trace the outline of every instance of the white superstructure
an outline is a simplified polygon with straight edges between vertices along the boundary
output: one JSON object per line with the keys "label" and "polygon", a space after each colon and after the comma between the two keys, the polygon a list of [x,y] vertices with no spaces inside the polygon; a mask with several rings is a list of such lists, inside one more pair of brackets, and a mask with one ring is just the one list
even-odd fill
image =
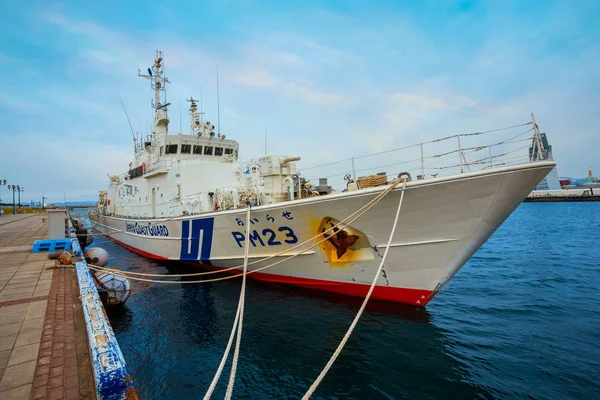
{"label": "white superstructure", "polygon": [[[168,104],[161,103],[161,93],[169,81],[162,73],[162,53],[157,52],[155,63],[143,77],[150,79],[155,95],[153,103],[155,115],[152,133],[143,143],[136,143],[134,159],[125,173],[111,176],[108,190],[101,193],[96,215],[97,227],[116,241],[147,257],[181,261],[215,269],[242,265],[244,241],[251,241],[249,271],[260,270],[251,277],[364,297],[378,267],[381,249],[386,247],[401,190],[399,185],[359,219],[336,230],[320,245],[299,254],[309,246],[295,248],[298,244],[313,238],[358,210],[385,190],[393,179],[381,174],[357,179],[347,175],[347,189],[337,194],[323,181],[316,189],[299,176],[296,163],[300,158],[296,156],[265,155],[256,160],[243,163],[238,161],[239,143],[222,135],[211,122],[204,121],[195,99],[189,98],[190,131],[186,134],[169,134]],[[408,179],[403,208],[387,259],[372,298],[421,305],[425,305],[485,241],[555,165],[553,161],[541,160],[513,165],[495,162],[490,148],[489,158],[468,163],[464,153],[478,151],[488,146],[465,148],[457,134],[460,158],[460,173],[425,180],[423,172],[415,182]],[[250,204],[252,217],[249,238],[245,234],[245,207]],[[298,253],[294,259],[269,269],[261,269],[274,261]],[[469,166],[487,164],[484,170],[471,171]],[[424,171],[423,152],[421,144],[421,171]],[[274,260],[260,261],[262,257],[274,256]]]}

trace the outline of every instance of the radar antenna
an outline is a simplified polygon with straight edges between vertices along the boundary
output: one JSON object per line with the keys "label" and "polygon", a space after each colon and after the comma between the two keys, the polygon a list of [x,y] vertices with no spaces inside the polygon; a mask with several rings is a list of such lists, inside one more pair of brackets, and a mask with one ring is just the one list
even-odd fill
{"label": "radar antenna", "polygon": [[166,76],[164,76],[163,65],[163,55],[162,51],[157,50],[154,64],[147,69],[148,74],[142,74],[138,68],[138,76],[143,77],[151,81],[151,89],[154,91],[155,97],[152,103],[152,108],[156,110],[167,106],[169,104],[161,105],[161,97],[160,95],[161,91],[165,93],[165,99],[166,97],[166,84],[170,82]]}
{"label": "radar antenna", "polygon": [[205,112],[198,112],[198,107],[197,103],[199,100],[191,98],[185,100],[190,103],[189,114],[191,119],[190,124],[191,134],[196,133],[201,136],[202,132],[199,130],[205,127],[201,120],[201,116]]}

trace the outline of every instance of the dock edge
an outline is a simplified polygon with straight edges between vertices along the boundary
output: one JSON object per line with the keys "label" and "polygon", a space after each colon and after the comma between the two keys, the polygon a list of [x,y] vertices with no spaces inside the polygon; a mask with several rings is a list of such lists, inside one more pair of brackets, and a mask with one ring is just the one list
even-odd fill
{"label": "dock edge", "polygon": [[[86,327],[89,349],[98,400],[107,400],[138,399],[137,395],[123,356],[101,301],[93,278],[85,261],[76,263],[76,268],[81,300]],[[83,253],[77,238],[72,222],[67,217],[69,238],[71,239],[73,255],[79,257],[84,257]]]}

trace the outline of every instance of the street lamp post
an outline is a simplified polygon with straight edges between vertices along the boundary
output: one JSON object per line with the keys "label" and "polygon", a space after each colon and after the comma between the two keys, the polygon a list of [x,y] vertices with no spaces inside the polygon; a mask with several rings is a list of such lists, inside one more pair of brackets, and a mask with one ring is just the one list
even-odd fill
{"label": "street lamp post", "polygon": [[13,215],[16,214],[16,207],[15,198],[16,186],[14,185],[12,185],[13,199]]}
{"label": "street lamp post", "polygon": [[[0,186],[7,186],[7,182],[4,178],[4,180],[0,179]],[[2,203],[1,196],[1,189],[0,191],[0,207]],[[10,188],[9,189],[10,191]]]}
{"label": "street lamp post", "polygon": [[20,200],[20,194],[23,190],[24,192],[24,188],[19,185],[13,185],[9,187],[9,189],[12,188],[13,194],[13,214],[16,214],[16,210],[15,193],[18,192],[19,208],[21,207]]}
{"label": "street lamp post", "polygon": [[22,206],[22,204],[21,206],[20,193],[24,191],[24,187],[21,187],[17,186],[18,196],[18,204],[19,202],[18,206],[20,210]]}

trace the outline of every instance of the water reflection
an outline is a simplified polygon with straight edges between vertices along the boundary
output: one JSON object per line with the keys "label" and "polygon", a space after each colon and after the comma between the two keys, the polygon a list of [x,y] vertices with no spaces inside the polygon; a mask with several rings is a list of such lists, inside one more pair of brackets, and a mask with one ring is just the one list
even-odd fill
{"label": "water reflection", "polygon": [[[135,287],[135,291],[122,310],[109,310],[109,317],[142,398],[196,398],[203,395],[215,372],[227,342],[236,310],[240,287],[239,279],[210,284],[163,285],[151,284]],[[235,389],[235,398],[264,399],[299,398],[305,392],[337,346],[361,303],[360,299],[307,289],[250,280],[248,284],[242,346]],[[472,384],[460,360],[452,355],[453,343],[443,330],[431,323],[432,315],[423,308],[373,301],[367,308],[361,321],[345,349],[314,398],[396,398],[459,397],[473,398],[488,393]],[[180,273],[191,269],[177,263],[152,261],[144,259],[103,238],[99,238],[97,244],[107,249],[113,261],[124,269],[162,273]],[[229,371],[227,366],[216,392],[217,399],[223,396]]]}
{"label": "water reflection", "polygon": [[[598,214],[600,203],[580,204],[522,204],[426,309],[371,302],[347,346],[319,389],[315,398],[540,398],[599,398],[600,387],[594,379],[599,358],[597,322],[600,308],[595,299],[600,281],[593,253],[598,241],[597,221],[588,216]],[[108,314],[142,398],[197,398],[203,395],[218,365],[230,333],[239,294],[239,279],[202,285],[180,285],[134,284],[134,293],[122,310]],[[331,355],[359,307],[360,299],[264,282],[249,281],[242,349],[235,390],[235,398],[298,398],[305,392]],[[97,238],[95,245],[107,248],[112,266],[164,274],[179,272],[183,266],[143,259],[103,238]],[[216,394],[218,399],[223,396],[228,373],[226,368]],[[560,215],[561,229],[556,229],[556,215]]]}

